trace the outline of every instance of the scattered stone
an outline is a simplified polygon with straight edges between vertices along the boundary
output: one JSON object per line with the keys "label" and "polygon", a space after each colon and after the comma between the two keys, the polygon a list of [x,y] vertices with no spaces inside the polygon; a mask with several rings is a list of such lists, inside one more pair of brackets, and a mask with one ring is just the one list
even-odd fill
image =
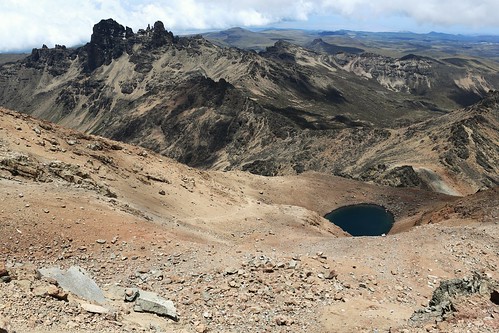
{"label": "scattered stone", "polygon": [[291,260],[288,264],[288,268],[291,269],[296,269],[298,264],[299,263],[295,260]]}
{"label": "scattered stone", "polygon": [[292,325],[294,321],[290,318],[286,316],[282,315],[278,315],[280,316],[275,317],[275,321],[278,326],[287,326]]}
{"label": "scattered stone", "polygon": [[82,303],[80,304],[82,309],[90,313],[102,314],[106,314],[110,312],[111,311],[107,308],[101,306],[88,303]]}
{"label": "scattered stone", "polygon": [[152,292],[148,292],[140,290],[135,304],[134,311],[139,312],[147,312],[156,314],[161,316],[165,316],[170,318],[176,321],[178,320],[176,309],[173,302],[171,300],[167,300]]}
{"label": "scattered stone", "polygon": [[54,278],[61,288],[74,294],[88,301],[92,301],[101,304],[105,303],[105,298],[101,289],[96,284],[81,267],[73,266],[66,271],[64,271],[59,268],[48,268],[40,269],[39,271],[42,277],[47,277]]}
{"label": "scattered stone", "polygon": [[203,333],[207,332],[207,328],[204,324],[200,324],[196,326],[195,329],[197,333]]}
{"label": "scattered stone", "polygon": [[490,299],[494,304],[499,305],[499,289],[494,289],[491,293]]}
{"label": "scattered stone", "polygon": [[417,311],[410,318],[412,322],[416,322],[434,320],[440,321],[452,315],[456,308],[454,304],[455,299],[460,296],[465,296],[473,294],[479,294],[484,295],[490,293],[489,288],[491,288],[493,284],[497,285],[497,283],[490,280],[487,276],[475,272],[471,278],[455,279],[441,281],[439,286],[433,293],[432,298],[429,303],[428,307]]}
{"label": "scattered stone", "polygon": [[127,302],[131,302],[135,301],[137,297],[139,294],[139,289],[135,288],[129,288],[125,289],[125,301]]}
{"label": "scattered stone", "polygon": [[33,293],[35,296],[42,297],[50,296],[59,300],[62,300],[67,301],[68,299],[68,293],[62,290],[56,286],[52,284],[47,284],[49,285],[44,285],[38,286],[33,289]]}
{"label": "scattered stone", "polygon": [[159,193],[161,195],[166,195],[166,192],[164,190],[160,190]]}
{"label": "scattered stone", "polygon": [[12,279],[9,275],[4,276],[0,277],[0,281],[5,283],[9,283]]}
{"label": "scattered stone", "polygon": [[330,270],[329,273],[324,276],[325,279],[336,279],[338,277],[338,273],[334,270]]}
{"label": "scattered stone", "polygon": [[102,145],[98,142],[95,142],[87,144],[87,148],[95,151],[100,150],[104,149],[103,148]]}
{"label": "scattered stone", "polygon": [[10,275],[9,274],[4,263],[0,262],[0,277],[6,276]]}
{"label": "scattered stone", "polygon": [[106,242],[106,240],[104,239],[98,239],[97,238],[96,243],[101,244],[105,244]]}
{"label": "scattered stone", "polygon": [[268,263],[264,266],[263,271],[263,272],[268,273],[273,273],[274,271],[274,265],[270,263]]}

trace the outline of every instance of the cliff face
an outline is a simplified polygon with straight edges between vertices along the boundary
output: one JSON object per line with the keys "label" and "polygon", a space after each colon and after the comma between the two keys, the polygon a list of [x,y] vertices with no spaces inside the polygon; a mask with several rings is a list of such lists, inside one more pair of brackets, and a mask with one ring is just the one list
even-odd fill
{"label": "cliff face", "polygon": [[[0,101],[1,105],[91,133],[141,145],[196,167],[228,170],[239,169],[265,175],[293,174],[313,170],[395,186],[413,186],[453,193],[468,193],[497,184],[497,156],[493,154],[497,137],[497,117],[493,118],[498,103],[491,102],[479,119],[472,120],[466,110],[446,114],[449,105],[456,105],[449,96],[455,92],[456,82],[446,81],[451,90],[440,84],[445,63],[433,59],[410,56],[396,60],[367,53],[325,55],[281,41],[259,54],[232,48],[220,48],[200,37],[176,37],[159,22],[136,33],[110,19],[95,24],[90,42],[76,50],[63,47],[34,49],[31,55],[22,61],[0,66]],[[461,86],[479,96],[491,85],[485,80],[458,80]],[[435,150],[427,152],[427,146],[418,143],[435,142]],[[453,66],[452,75],[461,75]],[[443,140],[451,140],[452,148]],[[417,159],[413,151],[420,152]]]}

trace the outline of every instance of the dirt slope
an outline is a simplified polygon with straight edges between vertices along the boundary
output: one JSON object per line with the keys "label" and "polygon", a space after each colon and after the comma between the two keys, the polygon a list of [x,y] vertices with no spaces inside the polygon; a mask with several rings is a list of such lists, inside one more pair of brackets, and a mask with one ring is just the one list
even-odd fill
{"label": "dirt slope", "polygon": [[[483,271],[497,281],[498,209],[496,190],[482,192],[466,198],[452,197],[432,192],[383,187],[318,173],[269,178],[240,172],[205,172],[185,166],[142,148],[76,132],[3,109],[0,113],[0,192],[2,199],[0,215],[0,266],[4,263],[13,281],[0,284],[0,323],[5,319],[17,332],[118,332],[138,330],[166,332],[242,332],[246,331],[297,332],[350,332],[443,330],[458,331],[465,328],[473,332],[493,332],[497,327],[497,307],[485,295],[456,302],[456,306],[466,305],[466,318],[459,313],[438,324],[409,320],[413,312],[427,305],[439,281]],[[67,303],[48,296],[36,296],[37,290],[48,283],[36,278],[33,270],[48,266],[68,267],[75,264],[85,268],[105,291],[114,309],[112,316],[87,313],[82,307],[80,300],[72,295]],[[397,221],[392,234],[385,237],[349,237],[320,217],[338,206],[357,202],[371,202],[384,205],[395,213]],[[174,301],[180,317],[178,323],[158,316],[136,313],[129,304],[121,301],[119,288],[134,286],[156,292]]]}

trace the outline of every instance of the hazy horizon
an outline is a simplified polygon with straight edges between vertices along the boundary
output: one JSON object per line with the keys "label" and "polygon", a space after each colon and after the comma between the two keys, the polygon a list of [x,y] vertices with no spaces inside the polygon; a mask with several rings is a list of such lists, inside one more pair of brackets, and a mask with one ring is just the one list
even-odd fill
{"label": "hazy horizon", "polygon": [[414,4],[405,1],[383,0],[374,1],[362,0],[340,0],[300,1],[293,3],[281,0],[241,0],[236,3],[228,0],[209,1],[205,0],[172,0],[168,1],[156,0],[86,0],[77,2],[61,0],[20,1],[16,0],[0,0],[2,7],[0,15],[0,53],[10,53],[30,50],[45,44],[52,48],[55,44],[62,44],[70,47],[80,45],[89,41],[93,26],[102,19],[112,18],[124,26],[129,26],[135,31],[144,28],[158,20],[162,21],[167,29],[178,35],[224,30],[234,27],[240,27],[250,30],[260,30],[264,28],[296,29],[325,31],[348,30],[374,32],[403,32],[428,33],[432,31],[451,34],[474,35],[499,35],[499,23],[491,13],[499,13],[499,1],[489,0],[476,1],[464,0],[458,2],[447,0],[421,0]]}

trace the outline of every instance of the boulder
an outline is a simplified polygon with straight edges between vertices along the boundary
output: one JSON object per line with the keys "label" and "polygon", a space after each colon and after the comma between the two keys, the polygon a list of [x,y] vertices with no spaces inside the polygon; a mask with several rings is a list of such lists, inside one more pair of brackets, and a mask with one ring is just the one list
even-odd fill
{"label": "boulder", "polygon": [[44,268],[39,270],[41,276],[55,279],[60,287],[88,301],[95,302],[99,304],[104,304],[106,300],[102,291],[97,285],[94,280],[90,278],[88,274],[80,266],[72,266],[66,271],[64,271],[59,268]]}
{"label": "boulder", "polygon": [[174,304],[171,300],[167,300],[152,292],[148,292],[140,290],[134,307],[134,311],[139,312],[147,312],[156,314],[161,316],[165,316],[177,321],[178,319],[176,311]]}

